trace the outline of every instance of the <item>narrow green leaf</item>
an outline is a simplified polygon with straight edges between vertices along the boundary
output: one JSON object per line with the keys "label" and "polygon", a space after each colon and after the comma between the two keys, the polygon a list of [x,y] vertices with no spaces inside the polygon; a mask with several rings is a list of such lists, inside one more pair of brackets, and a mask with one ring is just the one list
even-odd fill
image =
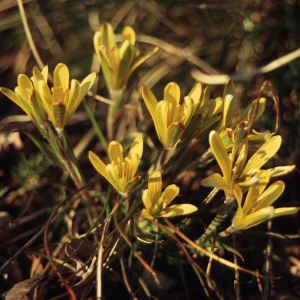
{"label": "narrow green leaf", "polygon": [[49,145],[43,142],[37,138],[33,135],[29,133],[25,133],[34,143],[42,152],[42,153],[56,165],[62,169],[66,171],[67,170],[63,161],[59,155],[60,154],[56,153],[54,149]]}

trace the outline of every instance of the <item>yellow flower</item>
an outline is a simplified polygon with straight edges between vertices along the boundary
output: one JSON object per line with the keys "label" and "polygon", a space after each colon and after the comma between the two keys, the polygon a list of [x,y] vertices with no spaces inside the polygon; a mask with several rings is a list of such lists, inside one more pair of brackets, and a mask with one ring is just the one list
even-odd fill
{"label": "yellow flower", "polygon": [[[212,187],[216,187],[224,190],[229,197],[233,197],[239,187],[248,187],[259,180],[257,174],[260,170],[262,166],[266,164],[268,160],[272,158],[278,150],[281,144],[281,136],[274,136],[267,140],[253,155],[247,162],[248,148],[248,142],[247,137],[244,141],[245,127],[240,123],[236,136],[232,138],[234,142],[230,153],[228,154],[217,131],[212,131],[209,136],[210,148],[218,163],[222,172],[223,176],[217,173],[215,173],[206,178],[201,182],[203,186]],[[293,170],[295,166],[283,166],[267,170],[272,177],[281,176]]]}
{"label": "yellow flower", "polygon": [[170,185],[161,193],[162,185],[161,172],[155,171],[149,175],[148,184],[148,188],[143,192],[142,199],[146,209],[142,209],[141,216],[146,219],[154,219],[160,217],[166,218],[171,217],[179,216],[195,212],[198,208],[193,205],[189,204],[180,204],[168,206],[174,199],[179,193],[179,187],[174,184]]}
{"label": "yellow flower", "polygon": [[96,77],[94,72],[87,76],[81,83],[74,79],[71,82],[69,87],[69,71],[66,65],[59,63],[56,67],[53,74],[53,86],[50,92],[47,82],[47,67],[41,72],[36,68],[34,68],[32,80],[35,88],[51,121],[56,129],[60,134],[67,123],[92,85]]}
{"label": "yellow flower", "polygon": [[157,48],[144,55],[141,55],[139,50],[135,46],[135,41],[136,39],[134,30],[131,27],[127,26],[123,29],[121,46],[118,49],[116,42],[114,33],[112,27],[109,23],[103,23],[100,28],[101,29],[94,34],[94,44],[95,50],[100,60],[104,77],[107,85],[110,91],[123,89],[134,70],[148,58],[157,51]]}
{"label": "yellow flower", "polygon": [[106,165],[103,163],[97,155],[90,151],[89,154],[89,158],[95,169],[121,194],[127,194],[133,186],[140,178],[140,176],[135,176],[137,170],[139,165],[143,150],[143,143],[142,136],[137,136],[133,142],[131,146],[127,157],[123,158],[123,149],[121,144],[116,141],[112,141],[109,145],[108,149],[108,153],[110,164]]}
{"label": "yellow flower", "polygon": [[5,88],[1,88],[1,92],[4,94],[24,110],[26,114],[30,116],[35,122],[41,125],[45,124],[49,118],[60,135],[63,129],[77,108],[95,80],[96,74],[92,73],[85,78],[81,83],[74,79],[71,81],[71,85],[69,88],[69,72],[67,66],[59,62],[53,73],[54,85],[50,91],[47,83],[48,71],[47,65],[41,72],[35,67],[33,70],[33,76],[31,80],[24,74],[19,75],[18,80],[18,85],[15,89],[15,92]]}
{"label": "yellow flower", "polygon": [[289,207],[277,208],[275,209],[272,205],[278,198],[284,190],[285,186],[284,182],[278,181],[274,183],[266,189],[268,183],[270,178],[270,173],[267,171],[260,171],[257,175],[258,178],[260,178],[259,183],[251,185],[249,189],[245,200],[242,205],[242,194],[238,190],[235,194],[238,205],[238,209],[232,222],[232,227],[237,230],[246,229],[257,225],[265,221],[275,217],[293,214],[297,212],[300,209],[296,207]]}
{"label": "yellow flower", "polygon": [[31,80],[24,74],[20,74],[18,77],[18,85],[15,89],[15,92],[11,91],[11,90],[4,87],[0,87],[0,91],[23,110],[32,120],[38,124],[43,125],[48,117],[46,111],[35,90]]}
{"label": "yellow flower", "polygon": [[175,83],[171,82],[165,87],[163,100],[158,102],[151,90],[145,86],[142,87],[142,95],[154,123],[157,134],[160,141],[165,148],[172,148],[179,141],[184,131],[188,125],[197,108],[200,104],[199,100],[201,88],[200,84],[196,85],[189,94],[189,95],[184,98],[184,102],[180,106],[180,87]]}

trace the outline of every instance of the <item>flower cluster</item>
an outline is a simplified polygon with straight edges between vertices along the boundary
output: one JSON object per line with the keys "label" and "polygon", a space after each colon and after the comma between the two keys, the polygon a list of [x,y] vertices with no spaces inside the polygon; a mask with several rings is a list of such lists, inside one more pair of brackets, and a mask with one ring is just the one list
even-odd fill
{"label": "flower cluster", "polygon": [[[264,170],[260,170],[274,155],[278,150],[281,144],[281,136],[274,136],[270,138],[260,146],[250,159],[248,159],[248,140],[245,136],[246,129],[244,122],[238,126],[237,134],[230,137],[233,143],[231,152],[228,153],[219,135],[216,131],[212,131],[209,136],[210,148],[217,161],[222,172],[223,176],[218,173],[215,173],[206,178],[201,182],[203,186],[214,187],[224,190],[226,196],[231,198],[234,197],[237,201],[238,205],[238,209],[232,223],[232,227],[236,229],[245,229],[277,216],[288,215],[296,212],[299,208],[282,208],[276,209],[271,205],[281,194],[284,188],[284,183],[281,181],[274,182],[266,191],[265,189],[271,177],[281,176],[293,170],[295,166],[282,166]],[[243,193],[248,192],[245,200],[243,203]]]}
{"label": "flower cluster", "polygon": [[221,99],[213,100],[209,98],[208,89],[203,90],[202,85],[198,83],[190,92],[187,96],[184,97],[184,102],[180,105],[180,87],[175,83],[171,82],[165,87],[164,92],[163,100],[158,101],[150,89],[146,85],[142,86],[142,95],[152,119],[159,139],[165,148],[172,148],[181,140],[189,140],[194,137],[199,136],[207,130],[221,118],[219,111]]}
{"label": "flower cluster", "polygon": [[14,92],[2,86],[0,91],[16,104],[23,109],[26,114],[36,123],[40,126],[44,127],[49,118],[59,134],[61,134],[64,127],[68,122],[95,80],[96,74],[92,73],[85,78],[81,83],[74,79],[71,81],[71,85],[69,87],[69,72],[67,66],[61,63],[59,63],[56,67],[53,74],[53,87],[50,89],[47,83],[48,73],[48,66],[44,67],[42,71],[38,70],[35,66],[33,70],[33,75],[30,80],[24,73],[18,76],[18,86],[16,87]]}
{"label": "flower cluster", "polygon": [[136,38],[134,29],[128,26],[123,29],[121,46],[119,48],[117,45],[113,29],[109,23],[103,23],[100,28],[101,29],[94,34],[94,44],[95,50],[100,60],[103,74],[107,86],[110,91],[119,90],[124,88],[130,76],[136,68],[157,51],[157,47],[144,55],[141,54],[139,50],[135,45]]}

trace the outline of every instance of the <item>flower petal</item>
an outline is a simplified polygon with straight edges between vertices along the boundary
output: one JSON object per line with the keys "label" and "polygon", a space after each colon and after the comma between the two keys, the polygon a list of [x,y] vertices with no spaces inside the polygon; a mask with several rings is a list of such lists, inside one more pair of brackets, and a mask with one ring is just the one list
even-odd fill
{"label": "flower petal", "polygon": [[161,217],[166,218],[180,216],[192,213],[196,211],[197,211],[197,207],[193,205],[189,204],[179,204],[177,205],[173,205],[165,208],[164,211],[157,216],[155,217]]}
{"label": "flower petal", "polygon": [[74,78],[71,82],[70,88],[69,97],[66,108],[66,111],[65,124],[70,120],[71,116],[72,116],[79,105],[81,100],[78,101],[79,97],[78,98],[80,91],[80,83],[76,80]]}
{"label": "flower petal", "polygon": [[270,169],[268,169],[268,173],[269,172],[271,177],[274,177],[286,175],[288,173],[294,170],[295,169],[295,165],[291,165],[293,166],[281,166]]}
{"label": "flower petal", "polygon": [[145,189],[147,190],[144,190],[142,196],[142,201],[143,201],[145,208],[146,206],[147,211],[151,209],[152,205],[152,199],[154,198],[150,198],[149,195],[149,189]]}
{"label": "flower petal", "polygon": [[108,181],[110,182],[110,177],[108,175],[106,168],[106,166],[96,154],[91,151],[89,151],[89,158],[92,164],[97,171],[99,173]]}
{"label": "flower petal", "polygon": [[146,209],[142,209],[141,214],[141,215],[143,218],[153,220],[154,218]]}
{"label": "flower petal", "polygon": [[253,209],[258,210],[264,207],[266,207],[272,205],[274,201],[276,201],[284,191],[285,185],[283,181],[278,181],[274,183],[271,186],[259,196],[256,202],[255,208],[254,206]]}
{"label": "flower petal", "polygon": [[151,208],[156,204],[159,199],[161,194],[162,184],[161,173],[158,171],[154,171],[149,175],[148,182],[148,193],[151,203],[152,203]]}
{"label": "flower petal", "polygon": [[201,181],[201,184],[206,187],[215,187],[221,189],[228,189],[229,187],[226,183],[223,177],[219,174],[218,173],[214,173]]}
{"label": "flower petal", "polygon": [[243,174],[246,176],[250,176],[256,172],[258,172],[263,165],[271,158],[274,156],[274,155],[278,150],[281,144],[282,138],[278,135],[274,136],[265,142],[253,155],[249,160],[246,165],[244,169]]}
{"label": "flower petal", "polygon": [[[9,89],[2,87],[1,86],[0,90],[2,93],[17,105],[30,117],[33,118],[33,113],[32,108],[28,102],[22,97],[20,93],[19,94],[20,96],[18,97],[16,93],[15,93]],[[17,87],[16,90],[18,90]]]}
{"label": "flower petal", "polygon": [[157,134],[159,134],[158,121],[157,123],[156,114],[156,109],[158,102],[156,98],[152,92],[147,86],[143,85],[142,86],[142,96],[149,112],[151,116],[154,123]]}
{"label": "flower petal", "polygon": [[237,220],[234,220],[232,224],[234,228],[239,229],[247,229],[251,227],[255,226],[273,217],[274,215],[274,207],[270,206],[261,209],[255,212],[240,219],[238,223]]}
{"label": "flower petal", "polygon": [[124,41],[128,40],[131,44],[132,45],[134,46],[135,44],[135,40],[136,40],[135,36],[135,32],[132,27],[128,26],[124,27],[124,28],[122,32],[122,41]]}
{"label": "flower petal", "polygon": [[141,56],[140,56],[135,60],[134,61],[129,72],[127,77],[129,78],[135,69],[150,57],[155,53],[157,52],[159,48],[157,47],[154,48],[154,49],[146,53],[145,55]]}
{"label": "flower petal", "polygon": [[157,131],[158,137],[161,143],[166,147],[168,146],[168,139],[167,134],[168,122],[169,106],[169,102],[165,100],[163,100],[159,102],[156,107],[156,114],[155,118],[157,122],[158,131],[157,129]]}
{"label": "flower petal", "polygon": [[118,192],[122,193],[126,193],[125,190],[125,188],[126,182],[122,182],[119,177],[119,175],[117,171],[119,170],[117,166],[112,164],[108,164],[107,166],[106,164],[106,169],[108,177],[108,180]]}
{"label": "flower petal", "polygon": [[101,38],[102,40],[102,44],[104,45],[108,52],[110,52],[110,50],[116,47],[115,37],[113,29],[110,23],[104,22],[106,23],[103,23],[100,29],[100,30],[102,34]]}
{"label": "flower petal", "polygon": [[62,87],[63,91],[66,91],[69,87],[69,71],[66,65],[61,63],[59,63],[56,67],[53,74],[53,81],[54,87]]}
{"label": "flower petal", "polygon": [[192,98],[195,105],[199,103],[200,99],[201,96],[203,92],[202,85],[199,83],[197,83],[189,93],[188,96]]}
{"label": "flower petal", "polygon": [[175,109],[179,104],[180,100],[180,89],[177,83],[171,82],[172,83],[168,83],[164,90],[164,98],[162,99],[167,100],[170,104],[171,102]]}
{"label": "flower petal", "polygon": [[277,217],[281,216],[290,215],[294,214],[298,212],[300,208],[298,207],[283,207],[281,208],[277,208],[275,209],[273,217]]}
{"label": "flower petal", "polygon": [[117,141],[113,141],[109,144],[108,151],[108,155],[111,163],[117,164],[120,168],[120,165],[123,161],[123,149],[122,145],[118,142]]}
{"label": "flower petal", "polygon": [[162,192],[161,197],[166,205],[166,206],[170,204],[179,193],[180,190],[179,187],[174,184],[167,186],[163,193]]}
{"label": "flower petal", "polygon": [[132,144],[131,145],[128,155],[129,158],[131,158],[131,156],[134,152],[140,159],[142,157],[143,149],[143,141],[142,136],[137,136],[134,140]]}
{"label": "flower petal", "polygon": [[215,157],[222,171],[226,184],[229,185],[231,180],[231,176],[230,163],[228,155],[226,150],[223,144],[221,139],[216,131],[211,131],[209,135],[209,141],[211,150]]}

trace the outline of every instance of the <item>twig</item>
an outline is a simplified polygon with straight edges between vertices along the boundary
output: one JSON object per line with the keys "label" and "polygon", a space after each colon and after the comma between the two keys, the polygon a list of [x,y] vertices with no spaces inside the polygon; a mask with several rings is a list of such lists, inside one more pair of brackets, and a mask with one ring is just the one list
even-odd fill
{"label": "twig", "polygon": [[22,0],[17,0],[21,18],[26,36],[28,43],[35,59],[40,69],[43,69],[45,65],[44,64],[41,59],[36,48],[30,31],[26,16]]}
{"label": "twig", "polygon": [[294,60],[300,56],[300,49],[297,49],[288,54],[281,57],[277,59],[262,67],[257,68],[250,71],[246,73],[228,74],[214,75],[209,75],[204,73],[197,69],[192,69],[191,72],[192,77],[199,82],[212,85],[225,84],[230,78],[236,81],[241,81],[255,76],[260,74],[264,74],[272,71]]}
{"label": "twig", "polygon": [[170,222],[166,219],[165,220],[166,224],[171,227],[177,235],[178,235],[184,240],[198,251],[211,258],[228,267],[233,269],[237,268],[239,270],[245,273],[247,273],[255,277],[265,278],[265,276],[258,274],[255,272],[236,265],[235,264],[212,253],[203,248],[191,240],[186,236],[179,230]]}
{"label": "twig", "polygon": [[57,213],[59,208],[67,201],[68,197],[67,197],[54,209],[49,218],[45,226],[44,233],[44,247],[49,260],[51,265],[55,271],[58,276],[61,280],[63,284],[66,288],[69,293],[72,300],[76,300],[76,296],[73,290],[67,283],[64,279],[55,263],[54,262],[52,258],[52,257],[48,242],[48,234],[50,225],[52,220]]}
{"label": "twig", "polygon": [[[16,260],[19,255],[25,250],[33,244],[37,239],[43,235],[45,229],[45,225],[44,228],[43,226],[37,234],[33,237],[23,246],[10,258],[1,266],[0,270],[0,274],[2,273],[4,269],[11,261]],[[57,219],[61,217],[61,215],[65,213],[65,211],[69,209],[69,207],[65,207],[61,212],[54,216],[52,220],[50,221],[49,225],[53,224]],[[64,200],[65,201],[66,201],[71,198],[79,192],[77,191],[76,191],[73,193]],[[76,200],[75,199],[71,201],[71,203]]]}

